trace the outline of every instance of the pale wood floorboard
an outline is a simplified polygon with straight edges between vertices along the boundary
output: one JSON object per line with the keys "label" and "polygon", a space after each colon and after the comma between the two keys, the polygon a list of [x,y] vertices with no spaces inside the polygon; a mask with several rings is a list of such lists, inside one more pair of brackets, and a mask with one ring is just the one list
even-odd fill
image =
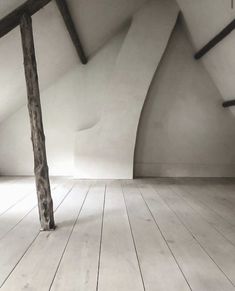
{"label": "pale wood floorboard", "polygon": [[57,228],[54,232],[40,232],[34,181],[33,177],[0,177],[0,289],[6,291],[30,290],[51,291],[169,291],[235,291],[235,183],[233,179],[145,179],[130,181],[74,181],[68,178],[51,178]]}
{"label": "pale wood floorboard", "polygon": [[130,228],[121,186],[119,182],[115,182],[107,185],[106,194],[104,216],[103,231],[101,251],[101,257],[99,273],[98,290],[101,291],[143,291],[144,288],[136,255]]}
{"label": "pale wood floorboard", "polygon": [[1,200],[0,207],[0,217],[19,202],[25,198],[33,192],[35,188],[32,177],[31,179],[24,178],[26,179],[20,179],[19,181],[16,179],[11,182],[7,183],[0,183],[0,202]]}
{"label": "pale wood floorboard", "polygon": [[[147,290],[154,290],[156,285],[159,291],[185,291],[190,289],[169,248],[156,225],[140,193],[134,184],[129,182],[123,185],[123,189],[132,228],[140,264],[146,289]],[[171,274],[171,280],[169,280],[169,274]]]}
{"label": "pale wood floorboard", "polygon": [[86,185],[77,184],[72,190],[55,213],[55,218],[60,231],[44,232],[40,233],[20,262],[15,270],[11,275],[2,289],[5,290],[14,291],[16,286],[20,291],[25,289],[39,291],[49,290],[50,286],[55,274],[62,255],[64,251],[70,235],[86,196],[89,187]]}
{"label": "pale wood floorboard", "polygon": [[184,225],[191,233],[196,239],[201,246],[213,260],[224,273],[233,284],[235,284],[235,246],[233,245],[227,240],[214,228],[204,219],[187,203],[179,196],[174,192],[170,190],[169,186],[161,185],[157,185],[156,188],[159,194],[162,198],[177,216]]}
{"label": "pale wood floorboard", "polygon": [[[14,229],[8,233],[4,238],[0,240],[0,286],[2,286],[15,267],[24,255],[24,254],[35,239],[38,236],[40,228],[38,215],[38,211],[35,207],[31,212],[26,215],[23,220],[18,223]],[[56,195],[54,195],[54,206],[56,210],[64,198],[70,190],[72,186],[71,185],[63,191],[59,190],[55,191]]]}
{"label": "pale wood floorboard", "polygon": [[[170,185],[171,189],[179,195],[193,208],[205,219],[215,228],[229,241],[234,245],[235,245],[235,226],[227,221],[215,211],[211,208],[207,207],[200,199],[198,199],[197,195],[192,195],[192,193],[188,192],[184,189],[178,185]],[[226,194],[226,187],[224,190]]]}
{"label": "pale wood floorboard", "polygon": [[[0,216],[0,240],[10,231],[28,214],[37,206],[37,198],[35,188],[33,192],[33,190],[21,200],[18,201]],[[55,190],[60,184],[58,183],[52,183],[51,185],[52,193],[53,195]],[[57,197],[58,195],[58,189],[57,191]],[[61,191],[63,188],[59,190]]]}
{"label": "pale wood floorboard", "polygon": [[157,187],[155,192],[152,187],[141,185],[140,190],[147,204],[163,234],[167,242],[193,291],[194,290],[208,291],[231,290],[235,289],[221,271],[197,242],[194,237],[181,222],[176,215],[165,202],[161,195],[165,195],[168,190],[167,188],[163,194],[163,187]]}
{"label": "pale wood floorboard", "polygon": [[99,259],[103,216],[105,192],[105,184],[103,183],[100,185],[96,185],[90,189],[79,218],[74,229],[55,278],[51,290],[55,291],[72,291],[76,290],[91,291],[95,291],[97,286]]}
{"label": "pale wood floorboard", "polygon": [[[203,202],[206,206],[213,210],[231,224],[235,225],[235,211],[232,210],[223,203],[221,203],[221,199],[216,198],[215,194],[214,196],[215,188],[210,185],[206,184],[202,182],[202,186],[201,184],[197,182],[196,184],[192,183],[181,186],[184,188],[190,193],[196,195],[198,199]],[[226,199],[226,193],[224,193],[224,199]]]}

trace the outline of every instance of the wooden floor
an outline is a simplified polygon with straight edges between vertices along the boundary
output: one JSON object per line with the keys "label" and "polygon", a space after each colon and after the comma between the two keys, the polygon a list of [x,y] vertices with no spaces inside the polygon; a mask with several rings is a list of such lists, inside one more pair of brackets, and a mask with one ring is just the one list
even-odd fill
{"label": "wooden floor", "polygon": [[146,179],[130,181],[75,181],[71,179],[52,178],[52,188],[57,228],[54,232],[39,232],[39,226],[34,183],[33,178],[0,178],[0,289],[10,291],[28,290],[91,291],[230,291],[235,290],[235,181],[222,179]]}

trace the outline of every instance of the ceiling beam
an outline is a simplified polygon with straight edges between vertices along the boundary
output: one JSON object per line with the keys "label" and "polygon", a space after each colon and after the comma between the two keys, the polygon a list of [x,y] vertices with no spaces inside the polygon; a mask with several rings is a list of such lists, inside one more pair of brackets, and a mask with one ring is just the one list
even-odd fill
{"label": "ceiling beam", "polygon": [[[0,38],[4,36],[20,24],[20,20],[23,14],[27,13],[27,15],[31,16],[37,12],[50,2],[52,0],[28,0],[23,4],[18,7],[10,13],[1,19],[0,20]],[[57,5],[62,16],[78,55],[82,63],[82,64],[86,64],[88,61],[83,49],[79,36],[77,32],[72,18],[67,4],[66,0],[56,0]]]}
{"label": "ceiling beam", "polygon": [[235,19],[231,22],[219,33],[210,41],[201,49],[196,53],[194,57],[195,57],[196,60],[200,59],[202,57],[214,47],[227,36],[235,29]]}
{"label": "ceiling beam", "polygon": [[223,104],[223,107],[227,108],[225,107],[235,106],[235,100],[231,100],[223,102],[222,106]]}
{"label": "ceiling beam", "polygon": [[79,57],[82,63],[83,64],[87,64],[88,60],[84,52],[79,36],[76,29],[67,4],[66,0],[56,0],[57,5],[64,20],[66,26],[71,38],[76,50]]}
{"label": "ceiling beam", "polygon": [[52,1],[50,0],[28,0],[10,13],[4,17],[0,20],[0,38],[7,34],[9,32],[20,24],[20,20],[23,14],[26,13],[31,16],[34,14],[50,2]]}

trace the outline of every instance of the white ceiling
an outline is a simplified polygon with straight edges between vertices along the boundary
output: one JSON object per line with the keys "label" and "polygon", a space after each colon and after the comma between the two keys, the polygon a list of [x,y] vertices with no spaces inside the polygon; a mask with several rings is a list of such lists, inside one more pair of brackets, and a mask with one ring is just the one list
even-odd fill
{"label": "white ceiling", "polygon": [[[63,21],[54,1],[53,1],[33,16],[33,22],[34,34],[40,85],[42,91],[75,65],[80,65],[78,57],[66,29]],[[68,0],[68,4],[71,10],[71,13],[83,44],[86,54],[90,56],[96,52],[117,31],[146,0]],[[26,92],[23,69],[23,62],[19,27],[0,39],[0,122],[4,120],[8,116],[26,103]],[[0,0],[0,16],[1,18],[18,6],[26,1],[23,0]]]}
{"label": "white ceiling", "polygon": [[[53,1],[33,16],[33,22],[40,86],[42,90],[46,88],[75,65],[81,65],[66,29],[63,21],[54,1]],[[110,38],[112,37],[140,6],[144,4],[147,0],[67,0],[73,18],[84,48],[87,55],[91,56]],[[23,105],[26,103],[26,92],[23,69],[23,61],[19,28],[17,28],[1,39],[0,41],[0,122]],[[230,9],[231,0],[177,0],[184,16],[196,49],[200,48],[206,43],[235,17],[235,10]],[[235,98],[235,52],[234,48],[235,36],[235,32],[233,32],[215,48],[210,51],[203,59],[204,64],[220,91],[225,100]],[[26,1],[24,0],[0,0],[0,18],[4,16],[18,6]]]}
{"label": "white ceiling", "polygon": [[[199,49],[212,39],[217,34],[235,18],[235,8],[231,10],[231,0],[177,0],[178,3],[182,11],[195,47],[195,51]],[[202,61],[218,89],[219,89],[222,96],[225,100],[234,99],[235,97],[235,31],[233,31],[215,47],[208,52],[200,61]],[[235,113],[234,106],[232,111]]]}

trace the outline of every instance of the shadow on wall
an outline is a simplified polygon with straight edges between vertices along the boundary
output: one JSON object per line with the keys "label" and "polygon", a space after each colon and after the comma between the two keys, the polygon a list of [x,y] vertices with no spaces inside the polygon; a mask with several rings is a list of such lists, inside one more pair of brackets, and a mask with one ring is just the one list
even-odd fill
{"label": "shadow on wall", "polygon": [[235,119],[231,112],[222,108],[222,97],[203,66],[201,62],[196,62],[193,57],[194,51],[188,38],[183,21],[179,19],[164,56],[152,82],[142,113],[140,120],[136,144],[134,169],[135,177],[178,176],[212,176],[216,177],[227,176],[235,176],[235,133],[234,129],[235,123]]}
{"label": "shadow on wall", "polygon": [[135,144],[137,127],[141,111],[147,92],[156,69],[166,48],[170,36],[176,22],[179,11],[176,3],[170,0],[163,0],[159,1],[151,0],[144,6],[133,16],[133,20],[121,48],[109,83],[106,83],[105,97],[100,122],[93,127],[86,131],[78,132],[76,140],[75,153],[75,170],[74,174],[77,178],[110,179],[133,179],[133,165]]}

